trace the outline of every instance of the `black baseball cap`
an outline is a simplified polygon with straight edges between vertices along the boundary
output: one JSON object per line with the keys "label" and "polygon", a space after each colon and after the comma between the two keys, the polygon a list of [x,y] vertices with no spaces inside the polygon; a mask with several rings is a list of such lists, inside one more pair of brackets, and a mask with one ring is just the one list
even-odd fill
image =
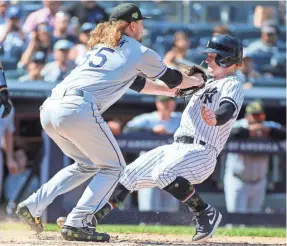
{"label": "black baseball cap", "polygon": [[110,16],[110,20],[112,21],[123,20],[129,22],[129,23],[133,21],[148,19],[151,19],[151,17],[149,17],[143,16],[138,6],[134,4],[130,3],[124,3],[120,4],[114,8]]}

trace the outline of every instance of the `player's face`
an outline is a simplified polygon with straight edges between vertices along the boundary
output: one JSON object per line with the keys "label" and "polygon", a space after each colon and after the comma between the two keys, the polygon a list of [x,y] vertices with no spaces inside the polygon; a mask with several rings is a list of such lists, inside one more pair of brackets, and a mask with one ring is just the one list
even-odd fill
{"label": "player's face", "polygon": [[230,69],[228,68],[223,68],[217,65],[215,61],[217,54],[215,53],[208,53],[207,57],[205,61],[208,65],[208,72],[211,76],[215,78],[219,78],[224,76],[230,72]]}
{"label": "player's face", "polygon": [[143,25],[143,21],[141,20],[139,20],[131,23],[135,24],[133,26],[133,30],[135,34],[135,38],[140,42],[142,42],[143,31],[144,29]]}

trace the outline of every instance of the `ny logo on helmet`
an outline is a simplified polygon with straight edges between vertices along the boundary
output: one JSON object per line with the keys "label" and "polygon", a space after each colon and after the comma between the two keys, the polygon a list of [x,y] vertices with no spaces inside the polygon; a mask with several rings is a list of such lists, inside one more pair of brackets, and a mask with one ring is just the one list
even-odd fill
{"label": "ny logo on helmet", "polygon": [[208,103],[212,103],[212,99],[215,94],[218,93],[217,88],[208,88],[201,96],[200,98],[203,102],[205,105],[208,101]]}

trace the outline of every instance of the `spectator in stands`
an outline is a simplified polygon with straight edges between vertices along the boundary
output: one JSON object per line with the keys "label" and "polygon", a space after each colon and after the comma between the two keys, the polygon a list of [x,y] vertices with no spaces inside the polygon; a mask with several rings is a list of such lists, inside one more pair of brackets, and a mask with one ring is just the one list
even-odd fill
{"label": "spectator in stands", "polygon": [[0,197],[1,199],[1,195],[3,180],[3,167],[4,169],[3,163],[2,148],[5,152],[6,160],[6,164],[8,168],[10,174],[15,175],[18,173],[19,169],[18,165],[15,160],[13,156],[14,144],[14,139],[13,135],[15,130],[14,121],[14,111],[12,108],[12,111],[8,117],[4,118],[5,119],[0,118]]}
{"label": "spectator in stands", "polygon": [[7,20],[6,16],[6,12],[9,6],[9,1],[5,0],[1,1],[0,2],[0,25],[5,24]]}
{"label": "spectator in stands", "polygon": [[55,16],[55,22],[53,34],[53,43],[55,43],[59,40],[64,39],[68,40],[74,43],[77,43],[77,37],[74,35],[68,33],[68,29],[70,21],[70,17],[67,13],[60,11]]}
{"label": "spectator in stands", "polygon": [[0,44],[4,50],[4,56],[6,57],[10,57],[17,58],[17,63],[20,58],[24,50],[25,42],[25,35],[21,28],[20,19],[21,15],[20,14],[20,10],[17,6],[12,6],[7,10],[6,15],[7,19],[6,24],[0,26]]}
{"label": "spectator in stands", "polygon": [[70,56],[69,56],[71,60],[75,61],[76,64],[78,64],[85,55],[88,50],[88,41],[90,36],[90,32],[96,27],[96,25],[91,23],[85,23],[81,26],[79,36],[79,42],[71,49]]}
{"label": "spectator in stands", "polygon": [[272,21],[267,21],[265,22],[264,22],[261,28],[261,37],[260,39],[249,44],[250,45],[246,48],[250,54],[259,53],[271,53],[276,54],[279,52],[279,48],[284,48],[287,44],[282,42],[283,41],[278,40],[279,30],[278,26]]}
{"label": "spectator in stands", "polygon": [[187,54],[187,52],[190,46],[190,42],[187,36],[184,32],[180,31],[179,31],[174,34],[174,41],[173,46],[171,50],[167,52],[163,60],[166,65],[170,67],[177,68],[182,63],[184,63],[183,59],[184,60]]}
{"label": "spectator in stands", "polygon": [[232,33],[228,27],[223,25],[216,25],[213,30],[213,32],[212,36],[221,35],[226,35],[233,36]]}
{"label": "spectator in stands", "polygon": [[[269,155],[260,153],[247,154],[233,153],[228,153],[227,156],[224,181],[225,196],[227,211],[233,213],[256,213],[261,211],[264,202],[266,190]],[[243,140],[255,139],[260,140],[264,139],[281,140],[285,140],[286,136],[286,129],[279,124],[271,121],[265,121],[265,115],[262,103],[258,101],[254,101],[247,105],[244,118],[236,122],[231,133],[231,138],[235,140]]]}
{"label": "spectator in stands", "polygon": [[243,53],[243,57],[242,64],[238,69],[236,72],[236,74],[241,80],[244,84],[243,86],[246,90],[247,89],[251,88],[255,78],[261,77],[260,76],[260,74],[256,71],[254,70],[253,66],[253,60],[251,56],[245,51]]}
{"label": "spectator in stands", "polygon": [[41,73],[44,79],[44,81],[54,83],[61,81],[69,74],[74,67],[75,66],[74,62],[68,59],[69,54],[70,50],[74,45],[73,43],[67,40],[60,40],[55,43],[54,48],[54,57],[55,61],[50,62],[46,64]]}
{"label": "spectator in stands", "polygon": [[55,16],[56,14],[59,10],[61,5],[61,1],[48,0],[44,0],[42,1],[44,6],[43,8],[31,13],[27,18],[23,26],[23,31],[26,33],[30,33],[34,31],[39,24],[44,23],[48,23],[49,26],[54,27],[55,21]]}
{"label": "spectator in stands", "polygon": [[45,63],[45,54],[41,51],[39,51],[34,53],[31,60],[27,66],[28,73],[27,74],[22,76],[19,78],[18,79],[19,82],[25,82],[34,81],[43,80],[43,77],[41,76],[41,72],[44,67]]}
{"label": "spectator in stands", "polygon": [[109,120],[107,123],[114,136],[116,136],[120,135],[122,131],[122,127],[123,125],[121,121],[117,119],[112,119],[114,120]]}
{"label": "spectator in stands", "polygon": [[38,51],[40,51],[44,52],[46,60],[51,60],[53,48],[52,39],[52,32],[51,28],[48,24],[44,23],[37,25],[35,31],[31,32],[29,42],[27,47],[21,58],[20,63],[19,61],[18,67],[23,68],[21,67],[26,67],[34,53]]}
{"label": "spectator in stands", "polygon": [[79,1],[81,2],[76,2],[71,6],[65,9],[65,13],[66,12],[70,14],[70,16],[77,16],[81,25],[84,23],[88,22],[92,23],[97,24],[102,21],[106,21],[110,18],[106,12],[102,7],[98,5],[96,1],[84,0]]}
{"label": "spectator in stands", "polygon": [[[148,132],[159,135],[173,134],[179,126],[181,117],[181,113],[174,111],[176,107],[176,103],[174,99],[169,97],[163,96],[156,96],[156,105],[157,111],[140,115],[131,120],[124,128],[124,133],[139,132]],[[139,208],[142,211],[170,211],[168,212],[178,211],[179,207],[179,202],[164,191],[157,188],[149,188],[147,189],[143,189],[138,192],[138,196]]]}

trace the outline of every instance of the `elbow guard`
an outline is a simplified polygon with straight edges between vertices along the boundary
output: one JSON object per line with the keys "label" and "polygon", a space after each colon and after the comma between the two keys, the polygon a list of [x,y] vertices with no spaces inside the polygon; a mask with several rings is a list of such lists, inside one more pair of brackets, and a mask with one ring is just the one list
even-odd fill
{"label": "elbow guard", "polygon": [[216,126],[219,126],[224,124],[230,120],[233,116],[234,113],[236,109],[234,105],[231,103],[227,101],[224,101],[220,106],[215,112],[216,118],[217,121]]}
{"label": "elbow guard", "polygon": [[135,91],[139,92],[144,88],[146,83],[146,79],[140,76],[137,76],[137,77],[134,81],[130,87],[130,89],[134,90]]}
{"label": "elbow guard", "polygon": [[171,89],[176,87],[181,84],[183,78],[181,72],[177,70],[169,68],[168,67],[166,71],[159,79],[162,81]]}
{"label": "elbow guard", "polygon": [[7,88],[6,79],[3,68],[0,68],[0,89],[5,88]]}

